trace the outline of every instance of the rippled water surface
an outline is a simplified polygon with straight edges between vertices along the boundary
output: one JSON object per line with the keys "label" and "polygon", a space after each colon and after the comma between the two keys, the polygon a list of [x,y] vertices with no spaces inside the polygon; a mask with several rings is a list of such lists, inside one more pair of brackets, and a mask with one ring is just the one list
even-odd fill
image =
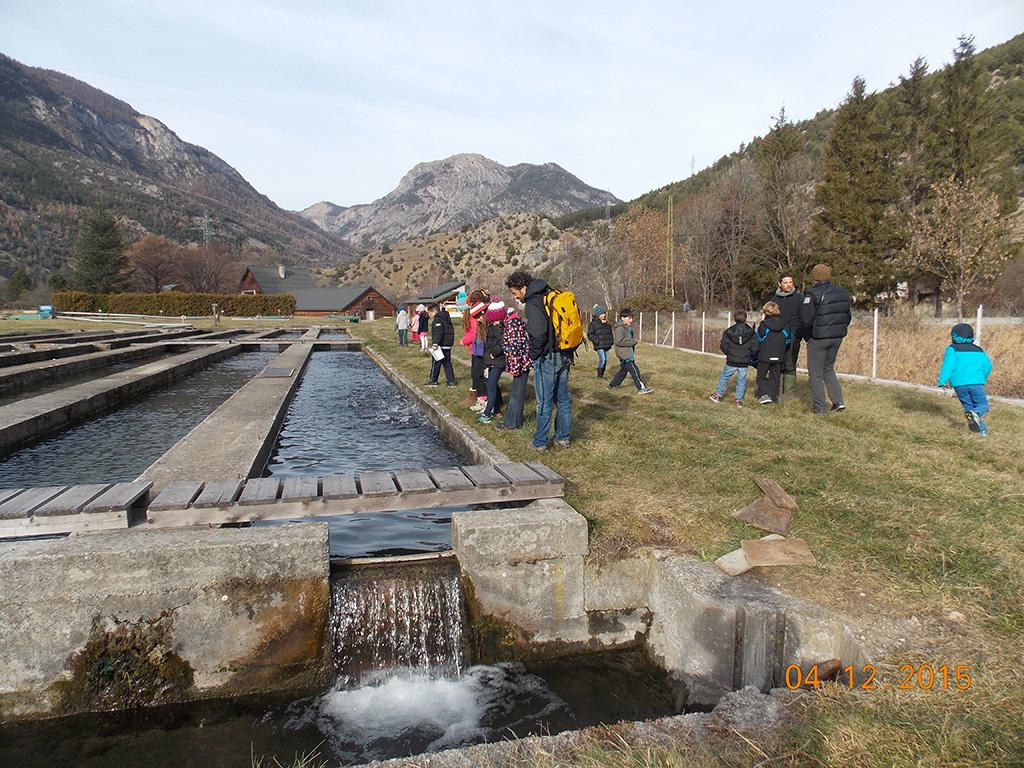
{"label": "rippled water surface", "polygon": [[130,481],[136,478],[153,462],[277,356],[278,352],[243,352],[214,364],[166,387],[144,395],[115,410],[73,427],[35,444],[17,451],[0,462],[0,487],[30,487],[51,485]]}

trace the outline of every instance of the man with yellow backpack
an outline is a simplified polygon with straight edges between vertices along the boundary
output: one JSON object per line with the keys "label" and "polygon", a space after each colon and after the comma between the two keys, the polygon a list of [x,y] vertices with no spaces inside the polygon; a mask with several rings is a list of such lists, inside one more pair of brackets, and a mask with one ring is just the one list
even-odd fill
{"label": "man with yellow backpack", "polygon": [[575,351],[583,339],[582,320],[572,292],[553,290],[544,279],[535,278],[523,271],[516,271],[507,278],[506,285],[513,297],[524,303],[530,357],[532,361],[537,409],[536,428],[531,445],[534,450],[543,451],[548,449],[552,415],[555,423],[555,446],[570,447],[572,427],[572,408],[569,392],[569,375]]}

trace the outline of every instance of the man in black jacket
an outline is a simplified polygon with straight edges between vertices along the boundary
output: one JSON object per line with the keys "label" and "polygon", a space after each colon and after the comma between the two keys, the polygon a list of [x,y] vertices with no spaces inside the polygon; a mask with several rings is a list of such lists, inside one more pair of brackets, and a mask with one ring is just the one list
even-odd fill
{"label": "man in black jacket", "polygon": [[777,291],[768,299],[774,302],[780,307],[780,315],[786,326],[790,340],[790,345],[782,365],[782,396],[785,400],[792,394],[795,388],[797,373],[797,366],[801,343],[800,329],[801,325],[801,307],[805,296],[796,290],[794,278],[790,275],[782,275],[779,281]]}
{"label": "man in black jacket", "polygon": [[546,450],[548,446],[552,415],[555,422],[555,444],[561,447],[570,447],[572,424],[572,410],[568,387],[572,357],[563,353],[558,349],[552,324],[544,305],[544,298],[551,290],[547,282],[522,271],[516,271],[507,278],[506,285],[513,297],[524,303],[530,357],[533,363],[537,415],[536,428],[531,445],[534,450],[541,451]]}
{"label": "man in black jacket", "polygon": [[813,400],[813,409],[816,414],[827,413],[826,390],[834,412],[845,410],[842,389],[834,369],[837,354],[852,318],[849,293],[846,289],[831,282],[831,267],[819,263],[812,270],[811,275],[814,285],[807,292],[801,305],[801,321],[802,331],[807,341],[809,378]]}
{"label": "man in black jacket", "polygon": [[[449,313],[435,303],[429,305],[427,312],[430,319],[432,347],[432,365],[428,386],[438,386],[438,378],[443,364],[448,386],[456,386],[456,381],[451,359],[451,350],[454,343],[454,328]],[[434,350],[440,350],[441,360],[434,356]]]}

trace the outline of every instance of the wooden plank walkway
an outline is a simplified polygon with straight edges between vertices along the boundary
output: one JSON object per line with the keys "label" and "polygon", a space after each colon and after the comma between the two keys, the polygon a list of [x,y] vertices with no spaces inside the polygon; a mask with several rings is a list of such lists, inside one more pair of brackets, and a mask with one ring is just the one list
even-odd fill
{"label": "wooden plank walkway", "polygon": [[530,462],[392,471],[371,471],[323,476],[291,476],[283,478],[253,478],[241,485],[241,481],[178,481],[167,486],[149,505],[146,515],[148,524],[159,527],[214,525],[271,519],[289,519],[532,500],[563,497],[564,479],[542,463]]}
{"label": "wooden plank walkway", "polygon": [[0,490],[0,538],[38,536],[38,535],[128,528],[130,512],[148,492],[152,483],[135,481],[126,483],[67,486],[52,486],[40,488]]}

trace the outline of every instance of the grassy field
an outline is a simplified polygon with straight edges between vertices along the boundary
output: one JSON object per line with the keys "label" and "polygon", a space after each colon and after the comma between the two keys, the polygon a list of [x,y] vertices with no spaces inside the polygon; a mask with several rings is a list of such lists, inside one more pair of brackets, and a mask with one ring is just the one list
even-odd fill
{"label": "grassy field", "polygon": [[[790,535],[805,538],[818,559],[818,566],[769,570],[754,577],[842,612],[862,627],[871,662],[878,666],[879,690],[851,692],[831,685],[800,699],[796,724],[762,743],[738,743],[729,751],[600,744],[571,760],[537,764],[663,766],[745,764],[873,766],[1003,766],[1024,764],[1024,691],[1019,682],[1024,648],[1024,409],[997,405],[990,417],[990,438],[969,434],[955,399],[877,386],[845,384],[848,412],[813,418],[804,386],[794,401],[771,407],[757,406],[749,393],[746,408],[708,401],[721,366],[716,359],[643,345],[637,359],[656,393],[638,398],[631,386],[614,392],[594,379],[593,353],[584,353],[572,380],[575,422],[572,447],[539,456],[568,479],[567,499],[590,521],[595,555],[612,558],[644,544],[671,547],[711,560],[757,533],[734,520],[731,513],[758,496],[750,478],[764,473],[776,478],[801,504]],[[456,365],[460,387],[430,392],[516,461],[539,458],[528,447],[533,401],[527,403],[527,430],[507,434],[477,423],[459,404],[466,394],[468,367]],[[355,332],[415,382],[426,382],[430,360],[417,350],[397,347],[390,319],[356,327]],[[970,690],[897,690],[899,664],[970,665]]]}

